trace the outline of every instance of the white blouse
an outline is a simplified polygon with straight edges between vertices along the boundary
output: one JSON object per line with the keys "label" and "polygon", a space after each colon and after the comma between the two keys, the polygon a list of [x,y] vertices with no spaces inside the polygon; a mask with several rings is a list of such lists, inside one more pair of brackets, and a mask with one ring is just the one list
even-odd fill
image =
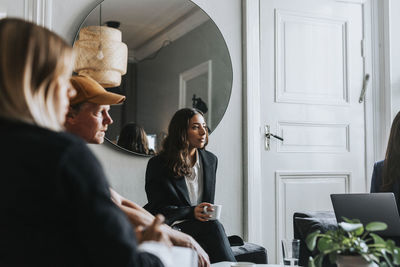
{"label": "white blouse", "polygon": [[[189,195],[190,203],[192,206],[196,206],[201,203],[203,194],[203,168],[197,149],[196,152],[196,162],[192,168],[192,174],[189,176],[185,176],[185,180],[187,187],[187,188]],[[183,222],[187,220],[178,220],[173,223],[172,226]]]}
{"label": "white blouse", "polygon": [[189,198],[192,206],[196,206],[201,203],[203,194],[203,168],[199,155],[198,151],[196,149],[196,161],[193,167],[192,168],[192,174],[188,176],[185,176],[185,179],[189,195]]}

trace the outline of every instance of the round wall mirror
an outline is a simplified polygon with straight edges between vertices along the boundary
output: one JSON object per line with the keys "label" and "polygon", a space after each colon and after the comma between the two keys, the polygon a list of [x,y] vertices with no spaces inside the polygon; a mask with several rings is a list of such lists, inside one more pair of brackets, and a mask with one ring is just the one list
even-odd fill
{"label": "round wall mirror", "polygon": [[[106,134],[107,140],[116,145],[137,154],[146,155],[157,153],[166,134],[169,122],[173,115],[178,109],[186,107],[194,107],[203,111],[210,133],[215,129],[221,120],[227,108],[231,94],[232,82],[232,66],[229,52],[224,39],[218,28],[206,13],[190,0],[105,0],[92,10],[81,25],[80,29],[89,26],[100,25],[118,28],[122,33],[122,40],[128,47],[128,60],[127,73],[123,75],[121,85],[106,90],[125,95],[127,100],[122,104],[112,106],[110,112],[114,122],[110,125]],[[126,135],[140,134],[146,138],[150,152],[144,152],[133,145],[127,145],[122,142]],[[79,39],[79,30],[75,39]]]}

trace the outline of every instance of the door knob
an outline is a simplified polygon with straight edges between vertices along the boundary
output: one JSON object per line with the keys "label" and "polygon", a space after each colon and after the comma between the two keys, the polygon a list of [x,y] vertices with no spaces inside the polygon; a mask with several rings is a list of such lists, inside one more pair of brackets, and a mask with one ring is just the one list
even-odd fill
{"label": "door knob", "polygon": [[265,127],[265,148],[266,150],[270,150],[270,138],[273,137],[281,141],[283,141],[285,140],[281,137],[271,133],[270,131],[270,127],[271,126],[267,125]]}

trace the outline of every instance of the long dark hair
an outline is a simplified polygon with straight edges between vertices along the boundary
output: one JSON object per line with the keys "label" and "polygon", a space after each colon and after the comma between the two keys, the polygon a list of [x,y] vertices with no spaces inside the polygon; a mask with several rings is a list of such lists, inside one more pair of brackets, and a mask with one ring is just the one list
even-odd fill
{"label": "long dark hair", "polygon": [[[199,114],[204,117],[203,113],[197,109],[191,108],[184,108],[177,111],[172,118],[169,125],[168,130],[168,135],[164,140],[162,150],[159,154],[165,159],[167,167],[171,170],[176,177],[187,176],[191,174],[191,167],[189,155],[189,142],[187,133],[188,131],[190,120],[194,115]],[[206,131],[206,140],[205,144],[203,148],[205,148],[208,143],[208,131]]]}
{"label": "long dark hair", "polygon": [[396,181],[400,181],[400,121],[400,111],[394,119],[392,124],[389,138],[386,153],[382,174],[382,180],[381,191],[391,191],[393,185]]}
{"label": "long dark hair", "polygon": [[121,146],[122,147],[131,151],[143,154],[149,154],[149,152],[147,136],[143,128],[139,125],[135,123],[127,123],[123,128],[118,139],[117,145]]}

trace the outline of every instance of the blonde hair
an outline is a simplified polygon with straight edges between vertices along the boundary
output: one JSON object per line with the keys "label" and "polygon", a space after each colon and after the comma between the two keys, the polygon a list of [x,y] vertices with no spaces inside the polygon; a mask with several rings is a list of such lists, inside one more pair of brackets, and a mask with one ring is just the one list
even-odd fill
{"label": "blonde hair", "polygon": [[64,77],[67,81],[72,72],[74,56],[72,49],[65,41],[56,34],[44,28],[31,23],[18,19],[7,18],[0,21],[0,116],[8,119],[26,122],[54,130],[59,130],[63,128],[60,118],[60,114],[57,114],[57,101],[56,94],[59,89],[59,79]]}

